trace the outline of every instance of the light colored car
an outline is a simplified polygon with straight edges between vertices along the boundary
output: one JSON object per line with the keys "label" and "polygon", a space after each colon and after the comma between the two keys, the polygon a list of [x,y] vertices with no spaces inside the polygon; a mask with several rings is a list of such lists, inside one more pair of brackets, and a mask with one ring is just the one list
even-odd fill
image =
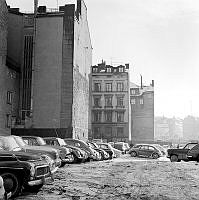
{"label": "light colored car", "polygon": [[114,148],[118,149],[118,150],[122,151],[123,154],[125,154],[130,148],[128,143],[122,142],[117,142],[115,143],[114,144]]}

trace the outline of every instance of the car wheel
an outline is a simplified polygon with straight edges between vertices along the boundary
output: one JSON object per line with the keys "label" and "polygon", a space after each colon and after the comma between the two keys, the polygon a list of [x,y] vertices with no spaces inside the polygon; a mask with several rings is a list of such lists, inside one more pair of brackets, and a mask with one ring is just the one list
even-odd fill
{"label": "car wheel", "polygon": [[157,153],[153,153],[152,156],[153,159],[155,159],[159,158],[159,155]]}
{"label": "car wheel", "polygon": [[4,181],[4,187],[6,192],[9,193],[11,192],[12,193],[12,197],[14,197],[18,196],[18,195],[21,191],[22,190],[21,181],[15,174],[8,172],[1,174],[2,177]]}
{"label": "car wheel", "polygon": [[132,157],[136,157],[137,155],[138,154],[134,151],[132,151],[131,154]]}
{"label": "car wheel", "polygon": [[24,187],[26,191],[35,193],[39,192],[39,191],[43,186],[43,184],[41,184],[32,186],[27,185]]}
{"label": "car wheel", "polygon": [[176,155],[172,155],[170,158],[171,162],[178,162],[178,156]]}

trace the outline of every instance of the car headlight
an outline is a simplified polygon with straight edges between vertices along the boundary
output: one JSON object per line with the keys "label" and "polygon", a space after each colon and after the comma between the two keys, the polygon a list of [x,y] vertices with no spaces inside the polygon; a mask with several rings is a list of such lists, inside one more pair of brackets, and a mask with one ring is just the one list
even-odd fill
{"label": "car headlight", "polygon": [[50,168],[52,168],[54,163],[53,159],[46,155],[41,155],[41,157],[45,159],[48,164]]}
{"label": "car headlight", "polygon": [[31,168],[30,166],[30,176],[33,177],[35,176],[35,171],[36,173],[35,166],[35,165],[31,163],[30,164]]}

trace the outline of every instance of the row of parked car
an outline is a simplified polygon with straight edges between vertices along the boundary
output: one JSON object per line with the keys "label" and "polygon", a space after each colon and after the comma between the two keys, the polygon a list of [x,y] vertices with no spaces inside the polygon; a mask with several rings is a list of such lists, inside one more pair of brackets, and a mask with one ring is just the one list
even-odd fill
{"label": "row of parked car", "polygon": [[118,149],[113,147],[110,143],[97,142],[99,143],[91,142],[85,142],[81,140],[73,139],[64,139],[53,137],[49,137],[43,138],[35,136],[18,136],[12,135],[10,136],[0,136],[0,177],[2,177],[4,182],[5,194],[6,196],[8,194],[13,197],[17,196],[24,190],[36,192],[49,180],[53,181],[54,173],[59,169],[57,168],[62,167],[67,163],[79,163],[91,161],[98,161],[111,159],[119,156],[123,153],[126,153],[127,149],[125,147],[123,150],[123,143],[118,145]]}

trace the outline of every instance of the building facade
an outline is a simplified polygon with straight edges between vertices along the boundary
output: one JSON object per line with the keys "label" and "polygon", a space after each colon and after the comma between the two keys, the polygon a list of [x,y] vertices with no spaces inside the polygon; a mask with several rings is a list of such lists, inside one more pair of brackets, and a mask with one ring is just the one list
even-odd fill
{"label": "building facade", "polygon": [[105,141],[129,141],[129,79],[129,75],[128,71],[129,67],[128,64],[115,67],[106,64],[103,61],[102,63],[92,67],[90,77],[90,96],[91,118],[91,122],[92,132],[89,139],[101,139]]}
{"label": "building facade", "polygon": [[[8,50],[8,57],[20,66],[20,96],[18,118],[12,131],[15,132],[20,131],[26,134],[30,132],[54,135],[60,134],[61,137],[70,137],[82,139],[88,138],[89,86],[89,80],[88,76],[92,61],[92,49],[87,17],[87,9],[83,0],[77,0],[76,4],[69,4],[58,8],[60,9],[48,9],[44,6],[38,6],[36,18],[31,14],[20,13],[18,9],[9,8],[9,19],[8,23],[10,28],[8,35],[8,41],[12,41]],[[16,54],[13,53],[15,50]]]}
{"label": "building facade", "polygon": [[19,75],[20,70],[17,65],[17,64],[8,60],[7,55],[7,49],[8,45],[7,44],[8,32],[9,28],[8,27],[8,13],[7,6],[5,1],[1,1],[0,4],[0,11],[1,9],[0,16],[0,135],[5,135],[10,134],[10,130],[12,125],[15,121],[18,115],[19,90]]}
{"label": "building facade", "polygon": [[141,82],[141,86],[131,83],[130,92],[131,116],[131,141],[134,145],[134,143],[139,143],[143,142],[148,143],[152,143],[154,140],[154,81],[152,81],[152,83],[148,86],[143,86]]}

